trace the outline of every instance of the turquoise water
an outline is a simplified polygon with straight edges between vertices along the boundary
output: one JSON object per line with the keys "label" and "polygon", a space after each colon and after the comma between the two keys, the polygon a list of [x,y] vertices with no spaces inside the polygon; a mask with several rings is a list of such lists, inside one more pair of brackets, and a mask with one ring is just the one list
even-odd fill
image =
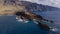
{"label": "turquoise water", "polygon": [[42,28],[37,25],[31,21],[27,23],[23,24],[25,23],[19,22],[16,20],[16,16],[0,16],[0,34],[60,34],[60,12],[58,11],[59,12],[55,11],[50,11],[46,12],[34,12],[44,17],[45,18],[47,18],[49,20],[53,20],[55,22],[53,24],[49,23],[47,23],[48,25],[59,30],[55,31],[53,31]]}

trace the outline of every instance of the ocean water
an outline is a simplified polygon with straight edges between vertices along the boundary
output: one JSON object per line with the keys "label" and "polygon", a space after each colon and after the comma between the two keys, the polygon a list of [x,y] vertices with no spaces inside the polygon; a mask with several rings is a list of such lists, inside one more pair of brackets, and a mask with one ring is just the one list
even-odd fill
{"label": "ocean water", "polygon": [[60,26],[59,20],[60,18],[60,14],[59,16],[60,12],[54,11],[50,11],[52,12],[49,11],[47,12],[39,12],[38,14],[44,17],[45,18],[49,19],[47,20],[52,20],[56,23],[54,23],[50,25],[49,26],[59,29],[57,31],[53,31],[45,29],[40,27],[34,23],[30,21],[29,23],[25,23],[25,24],[17,21],[16,18],[16,16],[0,16],[0,34],[60,34],[60,28],[59,30]]}

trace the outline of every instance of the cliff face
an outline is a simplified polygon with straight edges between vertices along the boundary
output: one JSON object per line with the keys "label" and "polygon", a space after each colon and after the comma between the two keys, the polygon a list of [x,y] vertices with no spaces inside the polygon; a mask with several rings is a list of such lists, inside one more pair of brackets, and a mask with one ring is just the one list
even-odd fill
{"label": "cliff face", "polygon": [[10,14],[14,15],[15,12],[20,11],[32,11],[30,12],[37,11],[53,11],[60,10],[59,8],[47,6],[40,4],[33,3],[25,1],[15,0],[0,0],[0,15],[6,15]]}
{"label": "cliff face", "polygon": [[0,8],[0,15],[5,15],[12,14],[12,15],[17,11],[24,11],[27,10],[23,7],[25,6],[21,6],[17,5],[18,3],[14,1],[15,2],[14,4],[12,0],[11,2],[8,0],[1,0],[0,3],[1,1],[0,5],[1,3]]}

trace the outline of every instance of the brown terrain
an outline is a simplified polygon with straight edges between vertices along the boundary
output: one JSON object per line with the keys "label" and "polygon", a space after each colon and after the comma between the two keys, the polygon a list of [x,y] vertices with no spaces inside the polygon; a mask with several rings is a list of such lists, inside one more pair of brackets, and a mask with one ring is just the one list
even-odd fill
{"label": "brown terrain", "polygon": [[9,15],[14,15],[15,12],[20,11],[26,11],[25,7],[23,6],[21,6],[17,5],[19,3],[17,2],[13,4],[17,4],[15,5],[11,5],[10,3],[4,3],[4,0],[0,0],[1,4],[0,2],[0,14],[1,16],[6,15],[4,16]]}

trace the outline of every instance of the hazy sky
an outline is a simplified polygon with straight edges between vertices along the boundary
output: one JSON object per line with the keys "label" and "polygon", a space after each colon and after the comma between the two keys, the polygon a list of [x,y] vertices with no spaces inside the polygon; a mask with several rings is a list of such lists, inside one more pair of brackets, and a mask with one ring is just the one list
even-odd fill
{"label": "hazy sky", "polygon": [[60,9],[60,0],[24,0],[27,1],[34,2],[40,4],[49,5],[50,6],[59,7]]}

